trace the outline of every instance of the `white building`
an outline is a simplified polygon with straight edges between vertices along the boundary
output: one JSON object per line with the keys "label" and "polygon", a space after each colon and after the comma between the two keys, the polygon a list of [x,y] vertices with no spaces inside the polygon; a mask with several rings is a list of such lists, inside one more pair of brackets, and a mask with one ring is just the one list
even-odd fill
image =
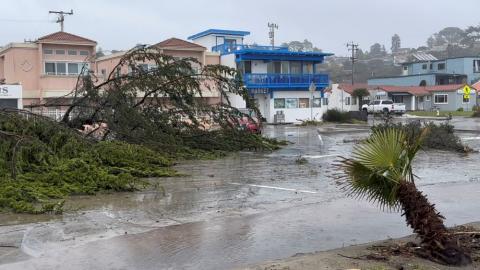
{"label": "white building", "polygon": [[[333,54],[318,52],[294,52],[285,47],[250,45],[244,44],[244,37],[250,34],[249,32],[214,29],[210,29],[188,37],[194,42],[220,54],[220,64],[235,68],[242,74],[244,82],[250,95],[256,102],[263,117],[268,123],[281,122],[299,122],[303,120],[314,119],[320,120],[328,102],[324,92],[329,82],[328,75],[317,72],[317,65],[323,62],[325,57]],[[231,96],[232,105],[241,109],[246,107],[245,102],[239,97]],[[315,92],[308,91],[313,82]]]}

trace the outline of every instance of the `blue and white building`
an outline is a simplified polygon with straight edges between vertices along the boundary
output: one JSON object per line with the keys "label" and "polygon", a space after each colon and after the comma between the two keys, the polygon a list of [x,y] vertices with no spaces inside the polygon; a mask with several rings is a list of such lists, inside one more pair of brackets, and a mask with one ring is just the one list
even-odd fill
{"label": "blue and white building", "polygon": [[462,84],[472,84],[479,80],[480,80],[480,57],[458,57],[439,60],[421,61],[402,64],[402,74],[398,76],[388,77],[382,77],[372,78],[368,80],[368,85],[384,85],[407,86],[426,86],[439,85]]}
{"label": "blue and white building", "polygon": [[[319,72],[319,64],[324,62],[325,57],[333,54],[318,52],[297,52],[291,51],[286,47],[263,46],[257,45],[246,45],[243,39],[251,33],[244,31],[238,31],[215,29],[210,29],[188,37],[192,41],[209,49],[220,56],[220,64],[236,68],[242,74],[245,85],[251,97],[255,99],[262,115],[268,123],[272,123],[282,119],[286,122],[297,122],[314,118],[319,121],[328,104],[328,100],[324,92],[325,88],[329,85],[329,78],[327,74]],[[231,101],[234,106],[241,109],[246,107],[245,102],[239,97],[232,96]],[[308,90],[313,82],[316,90],[312,93]]]}

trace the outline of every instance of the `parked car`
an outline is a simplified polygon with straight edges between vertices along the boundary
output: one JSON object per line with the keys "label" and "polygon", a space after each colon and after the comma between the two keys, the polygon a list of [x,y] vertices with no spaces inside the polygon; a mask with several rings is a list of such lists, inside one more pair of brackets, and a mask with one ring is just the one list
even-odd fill
{"label": "parked car", "polygon": [[388,114],[389,113],[393,113],[403,115],[406,111],[406,109],[405,104],[399,103],[395,103],[391,100],[376,100],[369,104],[364,104],[362,107],[362,111],[369,113],[384,113]]}

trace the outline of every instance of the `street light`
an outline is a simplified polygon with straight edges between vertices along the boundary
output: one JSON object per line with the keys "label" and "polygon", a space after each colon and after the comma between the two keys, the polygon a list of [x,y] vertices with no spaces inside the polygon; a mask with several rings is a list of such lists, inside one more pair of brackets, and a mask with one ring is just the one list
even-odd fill
{"label": "street light", "polygon": [[311,119],[313,122],[313,106],[314,94],[316,90],[316,86],[314,82],[312,81],[309,87],[309,90],[311,94],[311,100],[310,104],[311,112]]}

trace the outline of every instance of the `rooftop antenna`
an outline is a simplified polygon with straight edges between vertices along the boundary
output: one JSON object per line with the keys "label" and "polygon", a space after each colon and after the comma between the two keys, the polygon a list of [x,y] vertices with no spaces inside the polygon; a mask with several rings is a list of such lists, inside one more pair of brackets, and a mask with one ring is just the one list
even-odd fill
{"label": "rooftop antenna", "polygon": [[274,43],[275,29],[278,29],[278,25],[274,23],[268,23],[269,31],[269,35],[271,46],[274,47]]}
{"label": "rooftop antenna", "polygon": [[70,12],[60,11],[49,11],[49,14],[58,14],[58,17],[56,23],[60,23],[61,31],[62,32],[64,32],[64,25],[65,15],[73,15],[73,10],[72,8]]}

